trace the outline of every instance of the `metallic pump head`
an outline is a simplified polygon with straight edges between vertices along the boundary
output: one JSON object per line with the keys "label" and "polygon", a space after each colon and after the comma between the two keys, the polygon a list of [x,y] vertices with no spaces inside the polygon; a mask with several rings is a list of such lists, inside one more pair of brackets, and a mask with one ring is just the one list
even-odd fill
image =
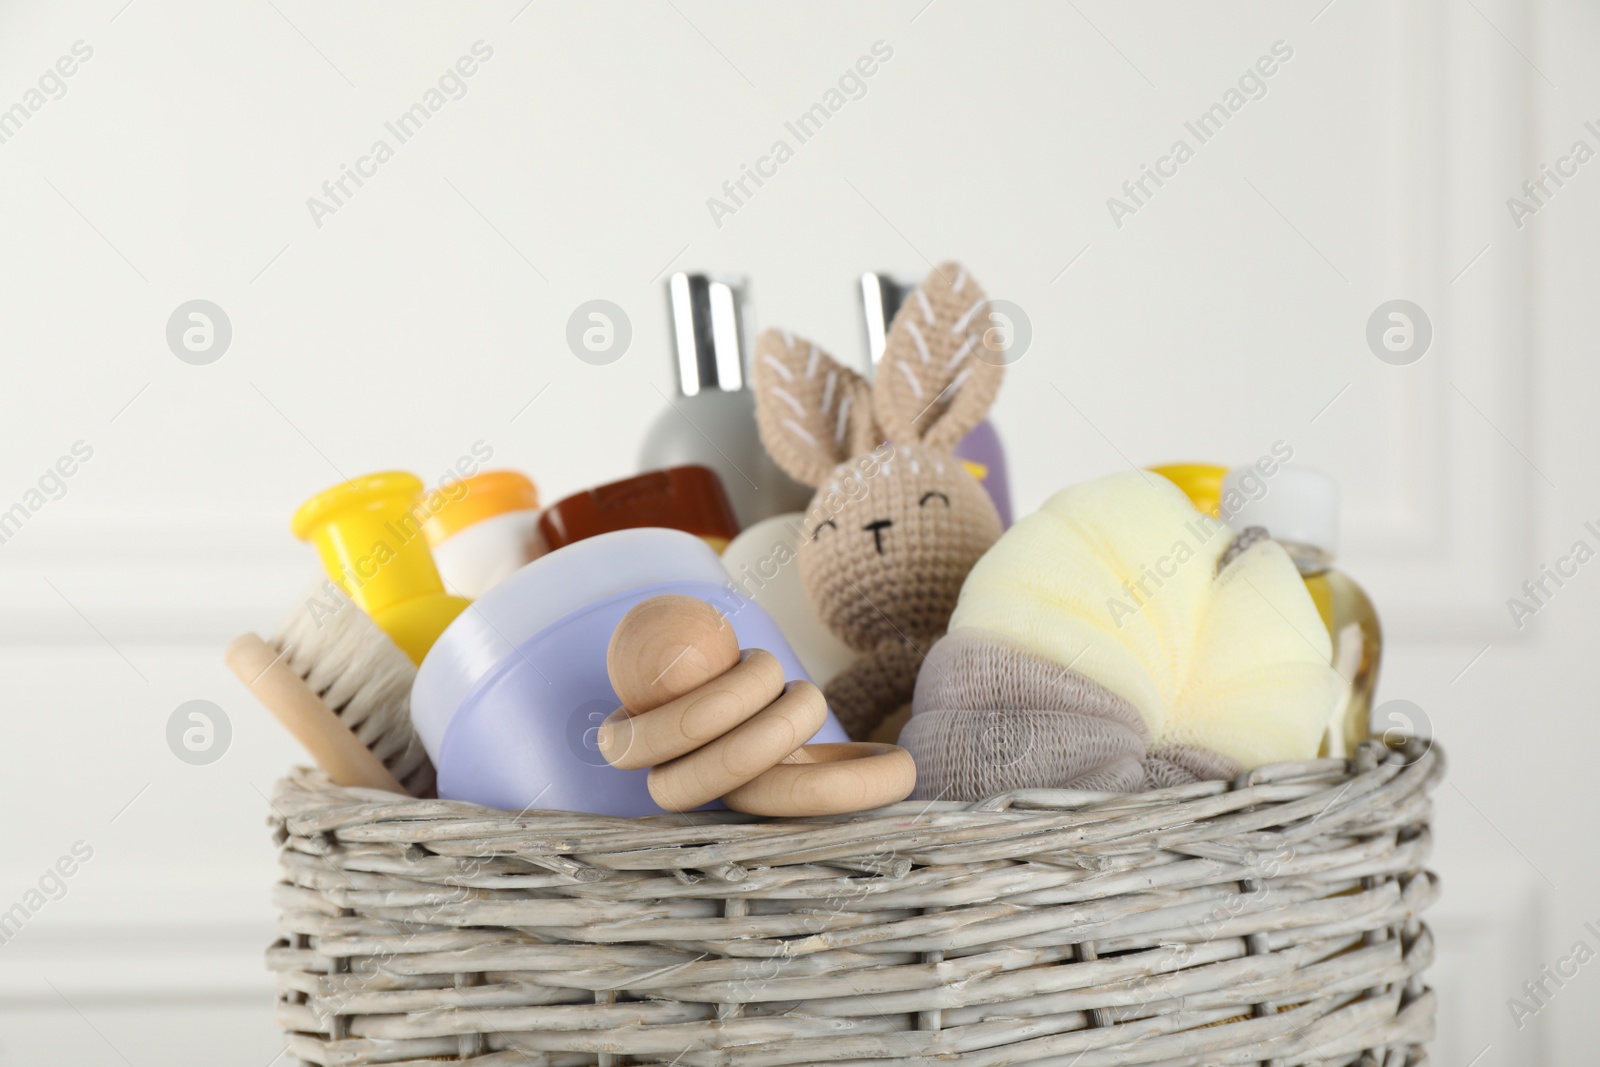
{"label": "metallic pump head", "polygon": [[868,272],[861,275],[860,285],[870,364],[875,367],[884,352],[887,331],[904,300],[916,285],[915,281],[895,277],[885,272]]}
{"label": "metallic pump head", "polygon": [[706,275],[678,272],[670,277],[668,287],[681,395],[688,397],[710,389],[738,392],[745,384],[742,304],[745,284],[743,278],[723,279]]}

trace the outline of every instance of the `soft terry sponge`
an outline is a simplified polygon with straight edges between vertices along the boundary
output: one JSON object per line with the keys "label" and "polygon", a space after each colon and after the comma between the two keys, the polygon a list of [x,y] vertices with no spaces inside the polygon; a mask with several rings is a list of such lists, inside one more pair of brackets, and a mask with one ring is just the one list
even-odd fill
{"label": "soft terry sponge", "polygon": [[949,631],[987,631],[1090,679],[1133,704],[1145,721],[1153,746],[1201,746],[1246,766],[1313,757],[1344,684],[1330,666],[1331,643],[1302,580],[1281,546],[1264,540],[1242,552],[1218,574],[1217,563],[1233,538],[1227,526],[1197,511],[1176,486],[1154,474],[1129,471],[1063,490],[1008,531],[973,568],[962,589]]}

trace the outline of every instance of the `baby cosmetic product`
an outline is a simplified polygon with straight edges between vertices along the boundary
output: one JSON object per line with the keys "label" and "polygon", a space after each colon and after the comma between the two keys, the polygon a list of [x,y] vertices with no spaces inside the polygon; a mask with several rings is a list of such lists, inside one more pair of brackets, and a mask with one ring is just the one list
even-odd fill
{"label": "baby cosmetic product", "polygon": [[[882,358],[895,317],[908,298],[921,307],[915,280],[899,279],[882,272],[868,272],[861,275],[860,284],[870,366],[874,372]],[[989,420],[984,418],[953,448],[953,454],[965,463],[989,494],[1001,519],[1002,530],[1012,524],[1012,507],[1006,458],[998,434]]]}
{"label": "baby cosmetic product", "polygon": [[290,522],[295,537],[315,544],[326,572],[415,663],[420,663],[439,634],[470,602],[446,593],[422,530],[422,481],[410,473],[393,471],[361,476],[317,494],[300,506]]}
{"label": "baby cosmetic product", "polygon": [[1335,758],[1348,758],[1370,734],[1370,713],[1380,664],[1382,641],[1380,623],[1370,598],[1351,578],[1330,566],[1337,552],[1339,519],[1339,483],[1329,474],[1304,467],[1280,466],[1270,475],[1254,466],[1230,470],[1223,481],[1221,507],[1223,516],[1237,531],[1259,526],[1286,549],[1300,573],[1332,641],[1332,666],[1348,685],[1348,694],[1331,720],[1320,754]]}
{"label": "baby cosmetic product", "polygon": [[477,598],[510,573],[547,551],[538,527],[539,516],[537,489],[532,481],[516,471],[498,470],[479,473],[429,495],[423,528],[442,578],[448,588],[468,598]]}
{"label": "baby cosmetic product", "polygon": [[799,512],[767,518],[743,530],[722,553],[722,562],[737,590],[764,608],[777,622],[811,679],[819,686],[825,686],[856,657],[856,653],[824,625],[804,588],[797,552],[801,540],[808,536],[804,513]]}
{"label": "baby cosmetic product", "polygon": [[[715,552],[701,538],[672,529],[642,528],[604,532],[552,550],[495,585],[444,632],[420,668],[412,694],[412,722],[438,768],[440,796],[512,810],[536,808],[631,816],[662,812],[650,795],[645,769],[622,770],[610,765],[598,748],[598,729],[621,702],[607,674],[607,647],[619,622],[633,606],[658,594],[678,593],[714,604],[742,648],[766,650],[790,682],[808,679],[772,617],[754,602],[734,591]],[[817,733],[816,741],[845,741],[845,734],[830,712]]]}
{"label": "baby cosmetic product", "polygon": [[802,509],[811,494],[775,465],[760,446],[754,418],[754,400],[750,391],[742,307],[744,291],[741,281],[677,272],[667,282],[676,354],[675,393],[668,408],[647,428],[640,452],[640,468],[647,470],[690,464],[708,466],[719,476],[741,528],[771,516]]}
{"label": "baby cosmetic product", "polygon": [[660,527],[681,530],[703,538],[715,551],[721,552],[740,530],[718,475],[706,466],[691,465],[646,473],[571,495],[551,506],[539,520],[539,531],[551,550],[606,532],[645,527]]}
{"label": "baby cosmetic product", "polygon": [[1219,465],[1187,462],[1154,466],[1147,469],[1172,481],[1184,492],[1199,511],[1214,518],[1219,518],[1223,480],[1228,468]]}

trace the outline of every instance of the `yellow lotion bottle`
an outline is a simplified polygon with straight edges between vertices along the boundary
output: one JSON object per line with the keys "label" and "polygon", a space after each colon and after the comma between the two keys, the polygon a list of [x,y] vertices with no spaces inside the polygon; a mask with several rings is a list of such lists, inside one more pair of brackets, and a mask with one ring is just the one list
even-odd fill
{"label": "yellow lotion bottle", "polygon": [[1381,629],[1374,606],[1364,591],[1349,577],[1331,566],[1338,545],[1339,491],[1337,480],[1323,472],[1301,467],[1281,466],[1268,478],[1252,466],[1229,471],[1223,480],[1220,505],[1222,516],[1238,532],[1252,526],[1262,527],[1285,548],[1300,572],[1333,642],[1332,666],[1347,681],[1347,696],[1330,722],[1320,755],[1346,759],[1370,733],[1370,713],[1381,658]]}
{"label": "yellow lotion bottle", "polygon": [[1168,479],[1182,489],[1199,511],[1215,518],[1220,517],[1220,504],[1223,480],[1227,472],[1227,468],[1217,465],[1199,463],[1175,463],[1151,467],[1147,469]]}
{"label": "yellow lotion bottle", "polygon": [[299,507],[290,522],[294,536],[315,545],[326,571],[414,663],[420,663],[441,632],[470,604],[470,600],[446,594],[423,532],[422,522],[415,508],[421,499],[423,484],[416,476],[403,472],[385,472],[358,477],[317,494]]}

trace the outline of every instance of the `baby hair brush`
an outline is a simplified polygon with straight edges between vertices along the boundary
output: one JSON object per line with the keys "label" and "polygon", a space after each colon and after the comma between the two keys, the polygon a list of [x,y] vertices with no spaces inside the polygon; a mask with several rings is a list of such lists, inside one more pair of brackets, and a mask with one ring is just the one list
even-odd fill
{"label": "baby hair brush", "polygon": [[231,670],[302,743],[336,784],[383,789],[422,798],[435,795],[434,767],[410,723],[409,696],[417,669],[405,653],[337,587],[326,581],[318,584],[269,642],[254,634],[244,634],[229,645],[225,658]]}

